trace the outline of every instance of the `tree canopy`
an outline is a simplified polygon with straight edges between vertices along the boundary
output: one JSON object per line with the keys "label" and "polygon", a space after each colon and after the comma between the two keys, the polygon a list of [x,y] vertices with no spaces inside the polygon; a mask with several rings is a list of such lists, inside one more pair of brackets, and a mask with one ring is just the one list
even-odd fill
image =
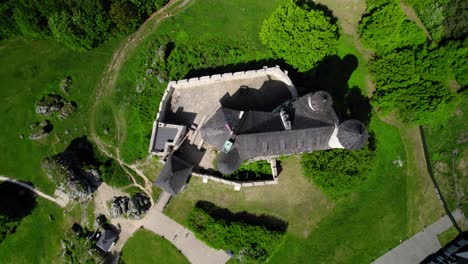
{"label": "tree canopy", "polygon": [[330,13],[323,10],[323,8],[311,4],[301,3],[297,1],[290,1],[289,3],[281,6],[273,13],[271,17],[265,20],[260,31],[260,38],[263,44],[267,45],[278,56],[284,59],[289,64],[303,72],[311,69],[321,60],[328,55],[335,54],[337,50],[338,28],[336,24],[336,20]]}
{"label": "tree canopy", "polygon": [[468,70],[466,64],[468,53],[468,49],[460,47],[457,43],[453,42],[439,48],[406,49],[380,57],[370,63],[370,70],[376,85],[376,90],[373,97],[374,104],[385,111],[398,110],[403,120],[409,123],[421,125],[450,116],[449,112],[453,112],[458,100],[458,95],[450,90],[447,84],[450,79],[456,79],[460,85],[467,85],[466,73]]}
{"label": "tree canopy", "polygon": [[59,0],[55,1],[45,0],[7,0],[0,2],[0,39],[4,39],[18,34],[27,37],[37,38],[52,37],[75,50],[88,50],[99,45],[108,39],[112,34],[120,32],[126,34],[134,31],[144,18],[165,4],[168,0],[134,0],[130,1],[118,0],[85,0],[73,1]]}
{"label": "tree canopy", "polygon": [[324,151],[318,151],[302,155],[301,162],[305,177],[312,181],[327,195],[332,199],[338,199],[345,196],[351,191],[363,183],[367,179],[366,175],[373,157],[373,152],[367,147],[356,151],[352,151],[341,149],[335,149]]}
{"label": "tree canopy", "polygon": [[359,32],[364,45],[372,49],[377,53],[382,54],[388,53],[398,48],[417,46],[426,42],[426,37],[422,31],[418,27],[415,22],[408,20],[397,2],[393,1],[380,1],[372,6],[363,17],[359,27]]}

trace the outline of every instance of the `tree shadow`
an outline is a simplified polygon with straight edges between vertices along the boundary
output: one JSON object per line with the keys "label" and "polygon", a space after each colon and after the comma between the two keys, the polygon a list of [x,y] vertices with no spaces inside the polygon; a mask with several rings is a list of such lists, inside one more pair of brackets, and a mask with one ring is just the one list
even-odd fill
{"label": "tree shadow", "polygon": [[[9,219],[15,221],[19,220],[30,214],[36,206],[36,194],[28,189],[14,183],[8,181],[0,182],[0,215],[4,215]],[[27,182],[21,182],[33,187],[35,186],[31,183]]]}
{"label": "tree shadow", "polygon": [[237,213],[232,213],[229,209],[219,207],[212,203],[208,201],[198,201],[194,207],[201,209],[206,212],[212,217],[216,219],[223,220],[227,222],[240,222],[245,223],[250,225],[261,226],[269,230],[274,231],[284,232],[287,230],[288,224],[287,222],[283,220],[276,217],[264,214],[260,215],[251,214],[245,211]]}

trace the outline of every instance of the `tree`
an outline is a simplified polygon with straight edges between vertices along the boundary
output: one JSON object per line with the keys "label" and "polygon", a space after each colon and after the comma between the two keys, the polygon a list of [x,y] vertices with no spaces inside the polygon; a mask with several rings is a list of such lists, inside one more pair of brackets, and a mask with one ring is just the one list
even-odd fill
{"label": "tree", "polygon": [[135,30],[141,20],[139,12],[135,6],[132,2],[122,1],[116,1],[111,4],[110,9],[110,14],[112,21],[116,26],[119,31],[125,33],[129,33]]}
{"label": "tree", "polygon": [[338,28],[336,25],[336,19],[327,12],[314,5],[291,0],[288,4],[280,6],[273,14],[272,16],[264,21],[260,33],[260,38],[263,44],[267,45],[278,56],[286,60],[286,62],[293,66],[302,72],[312,69],[317,63],[328,55],[335,54],[337,50]]}
{"label": "tree", "polygon": [[426,42],[426,38],[424,34],[414,22],[408,20],[400,7],[398,3],[392,1],[386,4],[374,6],[363,18],[359,26],[359,32],[364,45],[372,49],[380,54],[386,54],[396,49],[406,47],[412,47],[417,46]]}
{"label": "tree", "polygon": [[454,78],[462,85],[466,85],[466,78],[463,72],[466,68],[467,52],[465,48],[458,47],[456,43],[448,43],[447,45],[439,48],[430,49],[426,47],[415,49],[407,49],[385,55],[378,58],[370,63],[370,71],[376,84],[376,90],[373,97],[373,103],[384,111],[390,111],[397,110],[405,122],[417,125],[426,124],[434,121],[449,117],[453,111],[459,100],[458,95],[449,89],[447,83]]}
{"label": "tree", "polygon": [[367,145],[365,148],[355,151],[340,149],[335,149],[324,151],[318,151],[302,155],[301,162],[305,177],[312,181],[327,195],[332,199],[338,199],[345,196],[351,191],[363,183],[367,177],[366,174],[370,166],[373,153]]}

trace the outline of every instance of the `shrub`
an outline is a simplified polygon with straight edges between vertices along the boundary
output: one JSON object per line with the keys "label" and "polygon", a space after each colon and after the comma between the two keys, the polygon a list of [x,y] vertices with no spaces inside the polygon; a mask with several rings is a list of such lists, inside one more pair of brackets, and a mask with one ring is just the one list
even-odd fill
{"label": "shrub", "polygon": [[272,254],[280,244],[283,236],[283,232],[269,230],[262,226],[256,225],[252,225],[242,222],[230,222],[223,219],[216,219],[203,209],[194,207],[188,217],[188,226],[195,232],[197,237],[203,240],[211,246],[218,249],[230,250],[234,255],[234,259],[242,263],[264,263]]}
{"label": "shrub", "polygon": [[400,7],[398,2],[391,1],[387,3],[374,6],[368,12],[362,19],[359,28],[359,33],[364,45],[372,49],[380,54],[385,54],[399,48],[408,47],[412,47],[420,45],[426,42],[426,38],[424,34],[415,23],[407,19]]}
{"label": "shrub", "polygon": [[456,78],[461,85],[466,85],[467,57],[468,49],[460,47],[454,42],[440,48],[431,49],[427,48],[414,50],[408,49],[388,54],[377,59],[370,64],[370,70],[376,85],[376,89],[373,99],[374,104],[384,111],[398,110],[404,121],[414,124],[427,124],[450,116],[459,100],[457,94],[449,89],[447,84],[450,79]]}
{"label": "shrub", "polygon": [[305,177],[310,180],[326,194],[332,199],[336,200],[345,196],[362,184],[366,179],[366,174],[369,169],[372,162],[373,152],[367,147],[360,150],[354,151],[339,149],[335,149],[324,151],[318,151],[302,155],[301,162]]}
{"label": "shrub", "polygon": [[229,179],[231,179],[247,181],[272,179],[272,175],[271,168],[270,164],[266,161],[262,160],[262,161],[247,163],[241,165],[238,170],[237,169],[233,174],[222,176]]}
{"label": "shrub", "polygon": [[290,1],[288,4],[280,6],[271,17],[265,20],[260,31],[260,38],[263,44],[267,45],[278,56],[285,59],[285,61],[302,72],[312,69],[319,61],[329,55],[335,54],[337,50],[338,28],[335,22],[336,20],[329,11],[324,11],[322,6],[303,3],[302,1]]}

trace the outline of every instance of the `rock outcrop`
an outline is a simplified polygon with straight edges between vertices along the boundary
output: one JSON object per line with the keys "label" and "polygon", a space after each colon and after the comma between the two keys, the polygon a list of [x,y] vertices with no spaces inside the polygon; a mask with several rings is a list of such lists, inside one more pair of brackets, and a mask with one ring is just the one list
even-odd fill
{"label": "rock outcrop", "polygon": [[42,168],[46,174],[54,181],[58,189],[62,191],[68,195],[70,199],[79,202],[86,202],[90,200],[94,192],[99,186],[101,182],[97,170],[92,167],[96,166],[92,146],[85,138],[80,138],[72,141],[69,147],[63,152],[56,155],[45,158],[42,162]]}
{"label": "rock outcrop", "polygon": [[41,122],[35,122],[31,124],[30,125],[29,127],[31,131],[29,137],[29,139],[33,140],[37,140],[45,137],[52,131],[53,127],[50,122],[51,121],[45,120]]}
{"label": "rock outcrop", "polygon": [[114,197],[111,203],[111,217],[115,218],[123,215],[129,218],[133,219],[137,219],[147,212],[151,206],[150,200],[147,196],[140,194],[142,193],[137,193],[131,197],[123,196]]}
{"label": "rock outcrop", "polygon": [[50,94],[43,97],[40,101],[36,103],[36,113],[42,115],[49,116],[57,114],[59,118],[64,119],[68,117],[75,111],[76,107],[73,102],[69,102],[59,95]]}

